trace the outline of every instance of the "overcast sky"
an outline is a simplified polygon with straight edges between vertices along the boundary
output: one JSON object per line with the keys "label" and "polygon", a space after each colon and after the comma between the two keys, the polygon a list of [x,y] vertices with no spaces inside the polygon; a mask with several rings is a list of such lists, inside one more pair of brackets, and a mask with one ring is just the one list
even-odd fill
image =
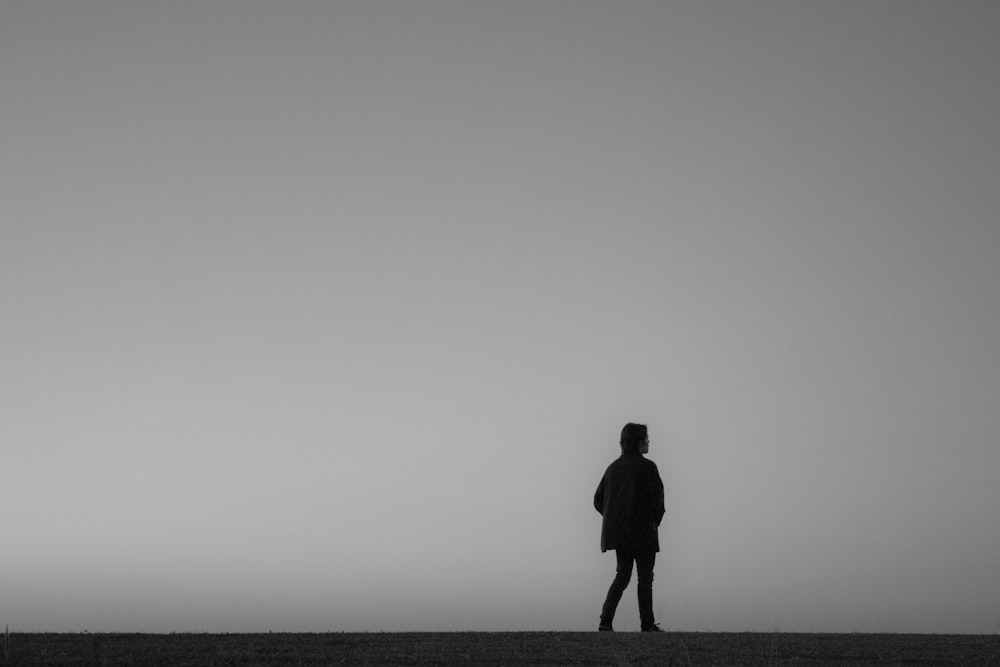
{"label": "overcast sky", "polygon": [[[147,2],[7,0],[0,5],[0,508],[0,622],[17,631],[595,630],[615,558],[601,552],[592,495],[627,421],[646,422],[668,498],[653,594],[658,621],[672,630],[995,632],[1000,626],[1000,86],[1000,4],[993,2],[554,2]],[[634,581],[623,598],[615,627],[638,629]]]}

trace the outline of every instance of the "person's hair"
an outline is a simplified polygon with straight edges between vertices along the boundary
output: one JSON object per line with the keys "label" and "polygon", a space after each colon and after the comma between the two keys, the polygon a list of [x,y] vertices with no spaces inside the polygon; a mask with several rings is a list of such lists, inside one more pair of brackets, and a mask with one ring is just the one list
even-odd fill
{"label": "person's hair", "polygon": [[623,450],[627,452],[635,453],[639,452],[641,443],[644,441],[648,433],[646,424],[628,423],[623,428],[621,434],[620,443]]}

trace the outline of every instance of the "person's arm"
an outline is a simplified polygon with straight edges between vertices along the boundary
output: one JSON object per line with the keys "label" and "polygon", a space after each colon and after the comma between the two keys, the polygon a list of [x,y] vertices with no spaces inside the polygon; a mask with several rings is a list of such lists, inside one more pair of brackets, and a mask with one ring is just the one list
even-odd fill
{"label": "person's arm", "polygon": [[594,506],[598,513],[603,515],[604,503],[604,496],[605,480],[603,476],[594,495]]}
{"label": "person's arm", "polygon": [[657,527],[659,526],[665,513],[664,489],[662,481],[654,465],[653,472],[653,490],[652,488],[653,496],[652,501],[653,513]]}

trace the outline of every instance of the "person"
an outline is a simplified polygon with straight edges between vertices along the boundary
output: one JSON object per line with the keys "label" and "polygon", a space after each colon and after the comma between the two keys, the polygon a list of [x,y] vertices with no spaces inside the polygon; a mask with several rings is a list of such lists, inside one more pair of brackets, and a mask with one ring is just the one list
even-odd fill
{"label": "person", "polygon": [[656,464],[643,456],[649,449],[648,428],[644,424],[628,423],[622,430],[620,439],[621,455],[606,470],[594,494],[594,506],[602,516],[601,551],[615,550],[617,560],[616,575],[608,591],[602,609],[599,626],[599,631],[613,631],[612,623],[620,599],[630,580],[634,561],[637,571],[637,592],[641,631],[662,632],[654,618],[652,603],[652,586],[655,557],[659,550],[658,529],[665,511],[663,486]]}

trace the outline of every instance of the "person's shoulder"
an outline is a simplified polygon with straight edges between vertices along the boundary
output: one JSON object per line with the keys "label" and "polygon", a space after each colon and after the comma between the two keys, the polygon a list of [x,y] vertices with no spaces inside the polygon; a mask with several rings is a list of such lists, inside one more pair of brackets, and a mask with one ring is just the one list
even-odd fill
{"label": "person's shoulder", "polygon": [[608,465],[606,469],[606,473],[608,473],[625,468],[630,465],[630,461],[628,461],[628,457],[622,456],[615,459]]}

